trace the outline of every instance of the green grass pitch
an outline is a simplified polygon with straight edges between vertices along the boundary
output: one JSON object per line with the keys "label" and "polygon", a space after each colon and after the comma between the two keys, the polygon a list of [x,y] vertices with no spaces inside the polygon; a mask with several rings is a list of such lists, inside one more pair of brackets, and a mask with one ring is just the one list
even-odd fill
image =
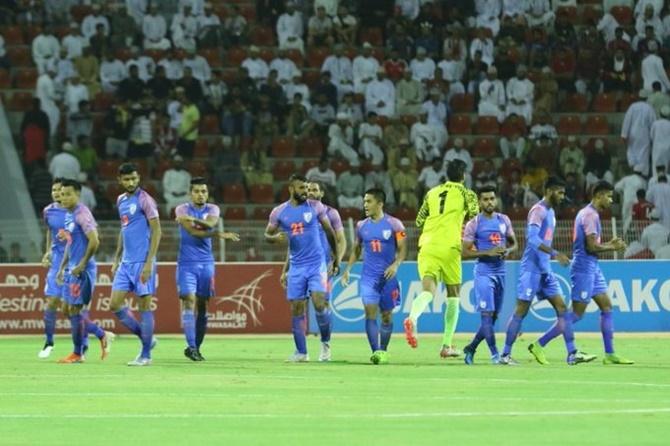
{"label": "green grass pitch", "polygon": [[[154,364],[147,368],[129,368],[124,364],[136,355],[139,342],[127,335],[116,340],[110,357],[102,363],[98,358],[99,346],[92,339],[88,362],[80,365],[59,365],[54,362],[70,350],[69,337],[59,336],[52,359],[41,361],[35,356],[42,342],[40,337],[0,337],[0,445],[44,445],[79,444],[108,445],[338,445],[670,445],[670,341],[667,336],[617,335],[616,344],[618,352],[637,361],[635,366],[604,366],[600,361],[571,367],[564,364],[563,342],[554,341],[546,351],[552,364],[544,367],[533,363],[525,347],[533,337],[527,334],[517,342],[514,354],[521,363],[519,367],[490,366],[486,346],[481,345],[476,366],[466,367],[461,360],[439,360],[439,337],[423,336],[418,350],[410,350],[401,335],[394,335],[390,350],[391,365],[372,366],[365,336],[335,336],[332,343],[334,362],[318,364],[318,339],[310,337],[309,346],[313,362],[306,364],[286,364],[282,361],[293,351],[290,336],[242,337],[209,337],[203,347],[206,363],[192,363],[183,356],[184,341],[179,336],[163,336],[154,353]],[[577,334],[584,351],[601,354],[601,341],[596,335]],[[467,338],[462,334],[457,343],[462,346]]]}

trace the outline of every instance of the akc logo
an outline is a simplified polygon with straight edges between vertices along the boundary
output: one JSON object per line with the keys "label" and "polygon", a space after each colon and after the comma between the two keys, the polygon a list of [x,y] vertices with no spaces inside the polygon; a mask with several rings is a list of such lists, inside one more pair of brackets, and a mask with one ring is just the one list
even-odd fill
{"label": "akc logo", "polygon": [[334,280],[331,295],[331,308],[334,314],[340,319],[347,322],[356,322],[364,319],[365,315],[364,308],[359,292],[359,285],[360,275],[356,274],[350,274],[350,280],[348,286],[344,287],[341,283],[341,275]]}
{"label": "akc logo", "polygon": [[[551,304],[546,300],[534,300],[534,301],[530,308],[530,313],[534,315],[539,320],[551,322],[556,321],[556,314]],[[571,284],[567,279],[560,275],[554,274],[559,284],[561,293],[565,300],[567,305],[569,306],[570,300]]]}

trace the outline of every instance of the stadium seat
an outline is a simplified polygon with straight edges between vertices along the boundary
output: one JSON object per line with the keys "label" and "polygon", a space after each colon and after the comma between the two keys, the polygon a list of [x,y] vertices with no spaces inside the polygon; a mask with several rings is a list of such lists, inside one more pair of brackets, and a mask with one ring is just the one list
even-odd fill
{"label": "stadium seat", "polygon": [[505,120],[500,127],[500,133],[502,136],[509,137],[513,133],[517,133],[521,135],[525,135],[527,130],[526,124],[524,119],[518,116],[508,116]]}
{"label": "stadium seat", "polygon": [[253,44],[259,46],[270,46],[268,47],[276,46],[274,30],[267,26],[256,26],[250,34],[250,39]]}
{"label": "stadium seat", "polygon": [[561,110],[565,112],[570,112],[583,113],[588,110],[588,99],[584,95],[577,93],[572,93],[567,96],[561,106]]}
{"label": "stadium seat", "polygon": [[397,218],[402,221],[414,221],[416,217],[417,210],[415,209],[404,207],[400,207],[393,212],[393,216]]}
{"label": "stadium seat", "polygon": [[525,208],[515,207],[508,209],[505,211],[509,218],[513,221],[524,221],[524,223],[527,219],[528,213],[529,210]]}
{"label": "stadium seat", "polygon": [[266,207],[255,207],[253,211],[252,218],[255,220],[267,221],[270,214],[272,210],[272,208]]}
{"label": "stadium seat", "polygon": [[606,135],[610,133],[608,121],[606,116],[602,115],[592,115],[587,118],[584,130],[589,134]]}
{"label": "stadium seat", "polygon": [[133,57],[133,56],[130,49],[128,48],[118,48],[115,53],[116,57],[123,62],[125,62]]}
{"label": "stadium seat", "polygon": [[7,56],[10,60],[13,68],[24,67],[29,67],[33,66],[33,62],[30,47],[24,46],[19,46],[15,47],[7,47]]}
{"label": "stadium seat", "polygon": [[474,134],[498,135],[500,129],[499,124],[496,117],[489,116],[479,116],[476,124]]}
{"label": "stadium seat", "polygon": [[249,198],[252,203],[257,204],[270,204],[274,203],[273,185],[267,185],[261,184],[263,185],[254,185],[249,188]]}
{"label": "stadium seat", "polygon": [[284,181],[288,179],[290,175],[296,172],[296,168],[295,164],[293,160],[279,160],[274,163],[272,171],[275,180]]}
{"label": "stadium seat", "polygon": [[[602,10],[589,5],[585,5],[582,9],[581,17],[584,24],[591,24],[589,23],[597,24],[600,20],[602,18],[603,14]],[[603,4],[600,0],[596,0],[593,3]]]}
{"label": "stadium seat", "polygon": [[269,65],[274,58],[275,56],[274,50],[267,48],[262,48],[260,51],[259,57],[264,60]]}
{"label": "stadium seat", "polygon": [[355,208],[340,208],[339,211],[341,218],[344,222],[349,219],[358,220],[362,218],[364,213],[361,209]]}
{"label": "stadium seat", "polygon": [[630,105],[638,100],[637,95],[638,94],[630,93],[624,93],[620,99],[618,105],[618,110],[625,113],[628,109]]}
{"label": "stadium seat", "polygon": [[216,135],[220,134],[219,120],[217,115],[205,115],[202,119],[200,123],[200,133],[207,135]]}
{"label": "stadium seat", "polygon": [[241,15],[245,17],[245,20],[246,18],[248,22],[255,22],[256,18],[256,12],[255,5],[249,5],[241,8]]}
{"label": "stadium seat", "polygon": [[208,158],[209,156],[209,147],[207,139],[206,139],[201,138],[197,140],[194,151],[194,157],[199,158]]}
{"label": "stadium seat", "polygon": [[349,170],[349,166],[348,162],[338,159],[334,159],[331,163],[331,168],[335,173],[338,176],[345,171]]}
{"label": "stadium seat", "polygon": [[295,147],[293,138],[287,137],[280,137],[276,138],[272,141],[272,145],[271,152],[273,157],[282,158],[293,158],[295,155]]}
{"label": "stadium seat", "polygon": [[483,138],[478,138],[475,142],[472,149],[471,154],[475,157],[492,158],[496,156],[498,151],[495,140],[492,138],[485,137]]}
{"label": "stadium seat", "polygon": [[311,168],[318,166],[319,162],[319,160],[311,159],[309,159],[304,161],[301,167],[301,171],[303,175],[307,173]]}
{"label": "stadium seat", "polygon": [[616,102],[616,97],[612,94],[606,93],[602,93],[595,96],[592,107],[593,112],[604,113],[612,113],[616,112],[617,105]]}
{"label": "stadium seat", "polygon": [[311,89],[315,88],[319,82],[321,74],[320,71],[316,70],[306,69],[308,70],[303,70],[303,80],[306,85]]}
{"label": "stadium seat", "polygon": [[300,147],[300,155],[303,157],[314,157],[319,158],[323,155],[324,151],[324,147],[322,141],[317,137],[313,137],[304,140],[297,145]]}
{"label": "stadium seat", "polygon": [[21,27],[17,26],[5,26],[2,31],[2,35],[5,41],[5,45],[7,46],[24,45],[23,32]]}
{"label": "stadium seat", "polygon": [[70,9],[70,13],[74,21],[81,23],[87,15],[91,14],[92,10],[92,6],[85,4],[79,4],[73,5]]}
{"label": "stadium seat", "polygon": [[226,206],[224,211],[223,216],[225,220],[232,220],[237,221],[246,220],[247,218],[246,208],[243,206]]}
{"label": "stadium seat", "polygon": [[374,27],[370,27],[368,28],[362,28],[360,31],[360,40],[361,44],[365,42],[369,42],[373,46],[379,47],[384,45],[383,32],[382,28]]}
{"label": "stadium seat", "polygon": [[94,98],[92,104],[92,110],[99,112],[107,112],[111,106],[115,103],[115,97],[112,93],[98,92]]}
{"label": "stadium seat", "polygon": [[211,68],[217,69],[223,67],[223,61],[219,49],[213,48],[206,49],[202,49],[198,51],[198,54],[205,58],[209,64]]}
{"label": "stadium seat", "polygon": [[232,184],[228,185],[224,185],[222,193],[223,201],[226,204],[246,204],[247,199],[246,194],[244,187],[240,184]]}
{"label": "stadium seat", "polygon": [[24,42],[32,44],[34,38],[38,36],[42,31],[42,27],[39,25],[34,24],[32,25],[24,25],[23,30],[24,38]]}
{"label": "stadium seat", "polygon": [[285,183],[280,186],[277,196],[278,195],[279,202],[283,202],[288,200],[289,198],[288,183]]}
{"label": "stadium seat", "polygon": [[4,69],[0,69],[0,88],[4,89],[8,89],[11,85],[11,81],[10,76],[8,71]]}
{"label": "stadium seat", "polygon": [[201,161],[195,161],[191,160],[188,165],[188,169],[192,177],[197,177],[195,176],[203,177],[207,175],[208,168],[206,163]]}
{"label": "stadium seat", "polygon": [[242,48],[238,47],[233,47],[228,50],[225,58],[228,66],[231,66],[237,68],[247,56],[246,50]]}
{"label": "stadium seat", "polygon": [[165,51],[160,50],[156,49],[147,49],[149,50],[144,50],[145,55],[152,58],[153,61],[157,63],[159,61],[165,56]]}
{"label": "stadium seat", "polygon": [[448,128],[449,134],[471,134],[471,123],[469,115],[452,115],[449,120],[449,124]]}
{"label": "stadium seat", "polygon": [[633,16],[633,12],[631,8],[627,6],[613,6],[610,11],[611,15],[616,19],[620,26],[625,27],[632,23]]}
{"label": "stadium seat", "polygon": [[515,158],[508,158],[503,161],[501,169],[501,173],[503,177],[509,177],[514,170],[518,170],[521,172],[523,171],[523,167],[521,161]]}
{"label": "stadium seat", "polygon": [[302,68],[302,67],[304,63],[303,55],[299,50],[295,49],[289,49],[287,52],[287,57],[293,61],[298,68]]}
{"label": "stadium seat", "polygon": [[98,163],[97,168],[97,172],[102,179],[113,180],[117,177],[118,173],[118,167],[120,166],[121,162],[117,160],[110,159],[108,160],[102,160]]}
{"label": "stadium seat", "polygon": [[637,253],[631,256],[627,257],[627,259],[653,259],[655,258],[653,252],[647,249],[644,249],[644,250]]}
{"label": "stadium seat", "polygon": [[329,49],[321,47],[317,47],[315,48],[311,48],[308,53],[307,60],[309,66],[313,68],[320,69],[323,64],[324,60],[330,55]]}
{"label": "stadium seat", "polygon": [[16,71],[14,78],[14,87],[22,89],[35,89],[38,76],[38,71],[34,68],[24,68]]}
{"label": "stadium seat", "polygon": [[474,95],[468,94],[457,94],[452,97],[450,101],[450,105],[454,113],[470,113],[474,111],[475,107],[475,100]]}
{"label": "stadium seat", "polygon": [[557,128],[558,134],[580,134],[582,127],[581,121],[579,115],[565,115],[560,117]]}

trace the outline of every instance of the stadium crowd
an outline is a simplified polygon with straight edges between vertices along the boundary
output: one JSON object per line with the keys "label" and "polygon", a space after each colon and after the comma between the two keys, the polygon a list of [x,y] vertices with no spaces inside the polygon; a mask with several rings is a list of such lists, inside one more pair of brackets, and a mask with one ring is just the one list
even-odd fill
{"label": "stadium crowd", "polygon": [[[23,115],[17,140],[36,210],[48,203],[51,177],[76,178],[86,185],[81,199],[102,218],[114,217],[113,198],[104,186],[115,179],[100,168],[104,162],[127,159],[142,160],[148,174],[158,180],[165,215],[187,199],[191,174],[207,174],[217,188],[216,199],[226,204],[226,187],[244,184],[247,193],[258,188],[280,198],[284,175],[275,169],[286,152],[295,156],[295,148],[316,147],[303,165],[309,178],[327,186],[326,200],[343,208],[361,209],[363,191],[374,186],[386,191],[390,208],[414,213],[425,191],[445,180],[445,165],[454,158],[467,163],[467,186],[496,185],[505,211],[521,219],[542,194],[542,185],[550,173],[557,172],[566,180],[568,203],[562,216],[569,219],[589,197],[589,187],[603,179],[616,185],[626,232],[634,219],[653,220],[652,231],[631,247],[630,256],[645,250],[666,255],[670,225],[670,187],[666,174],[670,157],[670,83],[665,68],[670,42],[670,11],[661,0],[553,0],[313,0],[259,0],[255,3],[189,0],[104,2],[68,0],[0,1],[0,69],[11,70],[15,62],[8,50],[16,27],[32,27],[31,60],[37,71],[33,102]],[[619,134],[624,142],[608,138],[610,124],[589,118],[584,130],[575,131],[571,116],[554,117],[553,113],[566,111],[626,112]],[[475,134],[492,137],[472,138],[470,114],[475,114]],[[605,132],[594,132],[591,124],[605,126]]]}

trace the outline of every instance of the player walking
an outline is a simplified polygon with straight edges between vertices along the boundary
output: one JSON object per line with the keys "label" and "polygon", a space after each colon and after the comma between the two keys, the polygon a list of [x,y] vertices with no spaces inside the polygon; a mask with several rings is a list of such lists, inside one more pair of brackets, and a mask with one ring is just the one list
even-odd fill
{"label": "player walking", "polygon": [[474,270],[474,289],[477,309],[480,313],[481,321],[480,326],[472,341],[464,349],[464,360],[466,364],[472,364],[476,349],[482,340],[486,340],[491,354],[491,361],[497,364],[499,360],[499,353],[496,345],[494,325],[501,309],[504,295],[505,277],[505,257],[517,249],[516,239],[510,219],[507,215],[495,212],[497,200],[495,187],[486,186],[478,190],[481,213],[468,222],[465,228],[462,245],[462,260],[476,259],[476,264]]}
{"label": "player walking", "polygon": [[[117,204],[121,222],[121,230],[118,238],[116,254],[112,268],[113,279],[111,301],[111,309],[124,326],[141,340],[142,348],[140,354],[127,364],[130,366],[146,366],[151,364],[151,351],[156,343],[154,336],[154,317],[152,307],[153,296],[155,292],[156,256],[161,236],[161,229],[158,210],[154,199],[145,191],[139,187],[140,177],[134,164],[126,162],[119,167],[118,182],[125,192],[118,197]],[[141,322],[137,321],[124,304],[127,296],[132,292],[139,298],[138,306],[141,314]]]}
{"label": "player walking", "polygon": [[[593,189],[593,197],[591,203],[580,210],[575,219],[573,231],[573,259],[570,270],[572,287],[571,291],[572,309],[572,323],[580,321],[590,301],[594,299],[600,310],[600,326],[602,334],[605,353],[604,364],[633,364],[633,361],[619,356],[614,352],[613,339],[612,303],[607,293],[607,284],[598,264],[598,255],[605,252],[623,251],[626,247],[625,242],[617,237],[606,243],[601,243],[602,230],[599,213],[610,208],[612,203],[613,186],[607,182],[603,181],[596,184]],[[556,323],[535,342],[529,346],[529,350],[540,364],[549,364],[542,349],[548,342],[560,334],[560,324]],[[588,355],[589,359],[594,360],[596,356]]]}
{"label": "player walking", "polygon": [[476,193],[463,186],[466,164],[460,160],[452,160],[447,166],[447,175],[448,181],[428,191],[416,218],[416,226],[422,230],[419,241],[418,270],[422,282],[423,290],[413,301],[409,317],[404,320],[404,328],[407,341],[414,349],[419,343],[416,335],[418,318],[433,299],[439,282],[445,283],[447,290],[447,308],[445,314],[445,325],[442,348],[440,354],[443,358],[456,356],[460,354],[453,346],[453,338],[458,320],[460,305],[459,299],[462,276],[461,271],[461,234],[464,218],[470,219],[479,213]]}
{"label": "player walking", "polygon": [[[184,355],[195,362],[205,360],[200,351],[207,329],[207,310],[209,298],[214,296],[215,276],[214,257],[212,251],[212,238],[218,238],[239,241],[239,235],[231,232],[220,232],[215,229],[220,217],[220,210],[218,206],[207,202],[209,196],[207,183],[204,178],[194,177],[191,181],[191,202],[179,205],[175,210],[176,220],[179,225],[180,240],[176,274],[177,292],[182,304],[181,320],[187,344]],[[197,317],[195,313],[197,301]]]}
{"label": "player walking", "polygon": [[[383,208],[387,197],[382,189],[370,189],[364,194],[364,208],[367,219],[357,222],[355,243],[341,281],[344,286],[348,286],[350,270],[363,252],[363,265],[360,286],[360,292],[365,310],[365,326],[368,339],[372,351],[371,362],[375,364],[388,364],[387,350],[393,330],[392,310],[400,304],[400,289],[396,275],[398,268],[406,257],[407,249],[405,228],[400,220],[385,213]],[[381,310],[381,331],[378,326],[377,315]]]}

